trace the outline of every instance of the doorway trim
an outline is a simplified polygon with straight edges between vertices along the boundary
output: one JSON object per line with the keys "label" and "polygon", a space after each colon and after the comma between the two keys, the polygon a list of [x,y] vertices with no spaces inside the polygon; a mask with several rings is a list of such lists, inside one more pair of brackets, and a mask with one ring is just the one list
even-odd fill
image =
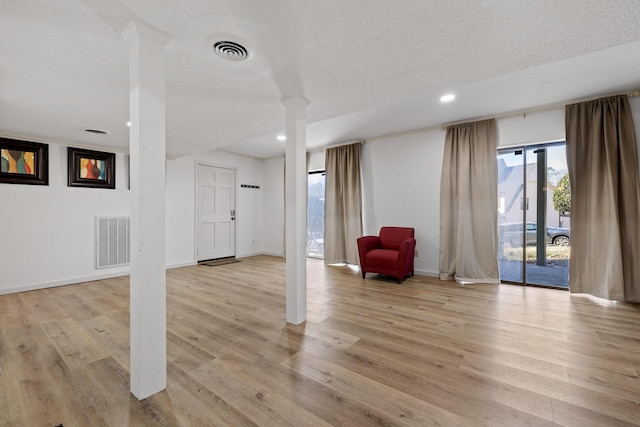
{"label": "doorway trim", "polygon": [[194,160],[194,223],[193,227],[194,241],[194,249],[193,256],[194,264],[198,265],[198,253],[200,240],[199,233],[199,204],[200,200],[199,191],[198,192],[200,181],[198,175],[199,167],[200,165],[231,170],[234,172],[234,183],[233,187],[234,195],[234,201],[236,213],[236,218],[234,222],[234,257],[237,257],[238,247],[238,225],[241,221],[240,215],[238,215],[240,202],[238,196],[239,192],[238,167],[235,167],[222,164],[208,162],[199,160]]}
{"label": "doorway trim", "polygon": [[[523,161],[522,203],[528,206],[529,200],[527,181],[527,172],[526,168],[527,162],[527,151],[532,150],[534,154],[540,149],[545,149],[565,145],[567,141],[561,140],[551,140],[553,141],[524,144],[509,145],[498,147],[496,152],[496,156],[509,152],[514,152],[515,155],[522,155]],[[548,288],[569,291],[568,287],[560,285],[532,283],[528,279],[526,248],[527,234],[527,209],[523,209],[521,221],[523,225],[522,230],[523,254],[522,261],[522,281],[514,281],[500,278],[501,283],[531,287]],[[537,169],[537,178],[539,182],[541,169],[538,161],[536,161]],[[540,208],[539,198],[540,194],[536,194],[536,209]],[[546,158],[546,150],[544,156],[545,163],[543,167],[546,174],[547,167]],[[542,200],[546,205],[546,198]],[[542,229],[545,230],[546,221]],[[545,212],[549,206],[545,206]],[[535,255],[539,255],[537,251]],[[537,218],[539,213],[536,213]]]}

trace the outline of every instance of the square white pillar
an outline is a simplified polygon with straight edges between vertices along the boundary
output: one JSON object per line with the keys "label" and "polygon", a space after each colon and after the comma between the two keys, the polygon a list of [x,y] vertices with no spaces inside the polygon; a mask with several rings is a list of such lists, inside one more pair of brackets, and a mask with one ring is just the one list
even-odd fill
{"label": "square white pillar", "polygon": [[293,324],[299,324],[306,321],[306,273],[307,187],[306,146],[306,107],[310,104],[306,99],[296,97],[281,100],[285,107],[286,125],[286,174],[285,178],[286,188],[286,198],[285,202],[286,216],[286,321]]}
{"label": "square white pillar", "polygon": [[130,297],[130,390],[139,399],[143,399],[166,388],[166,277],[165,244],[165,165],[166,157],[164,48],[170,39],[167,35],[138,22],[132,22],[122,35],[130,45],[130,173],[131,195],[131,225],[130,242],[131,250]]}

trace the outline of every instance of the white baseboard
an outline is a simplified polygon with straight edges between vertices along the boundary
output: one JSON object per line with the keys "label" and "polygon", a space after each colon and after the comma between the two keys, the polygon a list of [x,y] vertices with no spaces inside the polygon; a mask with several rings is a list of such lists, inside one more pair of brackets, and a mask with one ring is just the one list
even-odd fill
{"label": "white baseboard", "polygon": [[122,271],[115,273],[105,273],[82,277],[54,281],[36,284],[18,286],[0,289],[0,295],[16,293],[62,286],[100,280],[124,276],[129,275],[129,271]]}
{"label": "white baseboard", "polygon": [[[0,289],[0,295],[50,288],[69,285],[106,279],[124,276],[128,276],[130,273],[129,269],[123,271],[108,273],[104,273],[81,277],[60,280],[35,284],[17,286],[8,288]],[[196,265],[196,262],[186,262],[184,263],[179,263],[167,265],[166,269],[171,269]]]}
{"label": "white baseboard", "polygon": [[254,253],[237,254],[236,257],[238,259],[254,256],[261,255],[265,254],[262,252],[252,252]]}
{"label": "white baseboard", "polygon": [[283,258],[283,254],[281,253],[272,252],[264,251],[265,252],[261,252],[254,254],[257,255],[266,255],[271,256]]}
{"label": "white baseboard", "polygon": [[434,271],[424,270],[414,269],[414,273],[420,275],[426,276],[439,278],[439,273]]}
{"label": "white baseboard", "polygon": [[[251,257],[249,256],[264,255],[273,256],[281,258],[284,257],[282,253],[264,251],[255,253],[241,255],[236,258]],[[434,277],[439,278],[439,272],[435,271],[418,269],[414,269],[414,274],[416,274],[430,277]]]}
{"label": "white baseboard", "polygon": [[280,257],[284,256],[280,253],[277,253],[261,251],[262,252],[256,252],[243,254],[237,255],[236,256],[237,259],[245,258],[255,256],[264,255]]}
{"label": "white baseboard", "polygon": [[177,263],[175,264],[167,265],[166,269],[172,269],[185,267],[197,265],[197,262],[191,261],[189,262]]}
{"label": "white baseboard", "polygon": [[[102,273],[89,276],[66,279],[49,282],[11,287],[12,288],[0,288],[0,295],[8,294],[55,287],[94,281],[129,275],[129,270],[110,273]],[[282,258],[282,253],[264,252],[255,252],[257,253],[243,254],[237,258],[241,258],[260,255],[267,255]],[[415,269],[413,273],[431,277],[439,277],[439,273],[432,271]],[[166,268],[171,269],[192,266],[198,264],[195,262],[186,262],[168,265]]]}

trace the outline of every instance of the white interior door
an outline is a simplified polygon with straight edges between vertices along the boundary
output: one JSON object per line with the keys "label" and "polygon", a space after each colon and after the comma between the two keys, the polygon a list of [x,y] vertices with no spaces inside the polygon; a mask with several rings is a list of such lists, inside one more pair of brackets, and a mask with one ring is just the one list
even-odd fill
{"label": "white interior door", "polygon": [[235,170],[198,164],[197,177],[197,184],[198,197],[197,204],[198,220],[197,235],[198,246],[197,257],[198,261],[235,256]]}

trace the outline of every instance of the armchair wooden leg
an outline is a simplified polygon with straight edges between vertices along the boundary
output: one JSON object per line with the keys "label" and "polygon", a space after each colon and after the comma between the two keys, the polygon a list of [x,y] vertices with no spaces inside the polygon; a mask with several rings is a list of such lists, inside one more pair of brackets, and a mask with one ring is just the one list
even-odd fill
{"label": "armchair wooden leg", "polygon": [[362,278],[365,279],[366,272],[364,271],[362,271]]}

